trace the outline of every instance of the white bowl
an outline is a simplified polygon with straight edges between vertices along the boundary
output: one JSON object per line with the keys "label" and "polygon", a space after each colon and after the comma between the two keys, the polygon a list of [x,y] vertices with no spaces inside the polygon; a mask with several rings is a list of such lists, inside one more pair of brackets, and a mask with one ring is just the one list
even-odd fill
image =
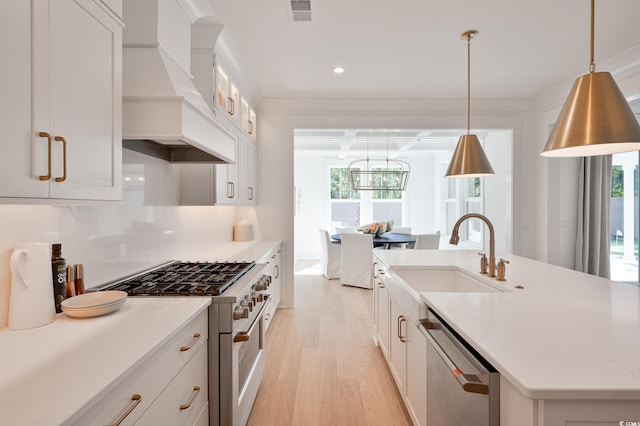
{"label": "white bowl", "polygon": [[113,303],[93,308],[73,309],[65,308],[63,305],[61,308],[63,312],[67,315],[71,317],[82,318],[86,318],[95,317],[108,314],[117,310],[123,305],[127,298],[123,298]]}
{"label": "white bowl", "polygon": [[127,297],[127,293],[123,291],[112,290],[110,291],[105,291],[91,292],[69,298],[62,301],[61,306],[62,309],[73,310],[77,310],[92,309],[111,306],[123,302]]}

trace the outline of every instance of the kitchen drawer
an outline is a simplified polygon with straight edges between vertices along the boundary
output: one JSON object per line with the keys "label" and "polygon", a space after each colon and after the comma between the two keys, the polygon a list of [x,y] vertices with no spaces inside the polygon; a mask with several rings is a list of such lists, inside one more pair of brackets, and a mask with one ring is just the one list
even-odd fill
{"label": "kitchen drawer", "polygon": [[[207,338],[207,312],[206,310],[184,327],[145,362],[137,368],[92,407],[74,424],[80,426],[114,424],[129,408],[134,407],[121,425],[131,425],[147,410],[162,391],[189,361],[206,342]],[[114,348],[114,350],[126,351],[126,348]],[[139,399],[134,401],[134,395],[140,395]],[[195,333],[200,335],[199,339],[194,338]]]}
{"label": "kitchen drawer", "polygon": [[207,375],[207,347],[201,347],[197,353],[173,380],[136,423],[137,426],[177,425],[192,426],[200,414],[202,407],[206,405],[208,396]]}

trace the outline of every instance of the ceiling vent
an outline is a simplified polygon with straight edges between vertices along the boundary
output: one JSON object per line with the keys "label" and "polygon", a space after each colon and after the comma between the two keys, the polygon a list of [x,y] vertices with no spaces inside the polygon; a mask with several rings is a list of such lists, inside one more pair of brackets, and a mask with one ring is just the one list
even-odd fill
{"label": "ceiling vent", "polygon": [[287,0],[288,5],[289,3],[291,14],[291,19],[295,22],[308,22],[312,21],[311,10],[311,0]]}

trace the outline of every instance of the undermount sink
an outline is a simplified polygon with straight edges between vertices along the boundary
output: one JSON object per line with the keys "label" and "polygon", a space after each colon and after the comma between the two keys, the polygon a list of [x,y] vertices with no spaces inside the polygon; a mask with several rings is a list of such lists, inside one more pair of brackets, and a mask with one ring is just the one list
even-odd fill
{"label": "undermount sink", "polygon": [[483,281],[483,277],[475,277],[470,274],[454,269],[395,269],[394,272],[398,277],[417,292],[498,292],[507,290]]}

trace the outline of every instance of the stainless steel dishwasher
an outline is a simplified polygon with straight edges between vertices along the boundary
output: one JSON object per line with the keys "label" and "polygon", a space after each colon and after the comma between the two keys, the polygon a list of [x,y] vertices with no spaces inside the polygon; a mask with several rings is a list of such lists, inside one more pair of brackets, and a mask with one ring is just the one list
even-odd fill
{"label": "stainless steel dishwasher", "polygon": [[430,309],[427,318],[418,322],[419,329],[427,339],[427,421],[428,425],[447,426],[496,426],[500,425],[499,410],[499,373]]}

